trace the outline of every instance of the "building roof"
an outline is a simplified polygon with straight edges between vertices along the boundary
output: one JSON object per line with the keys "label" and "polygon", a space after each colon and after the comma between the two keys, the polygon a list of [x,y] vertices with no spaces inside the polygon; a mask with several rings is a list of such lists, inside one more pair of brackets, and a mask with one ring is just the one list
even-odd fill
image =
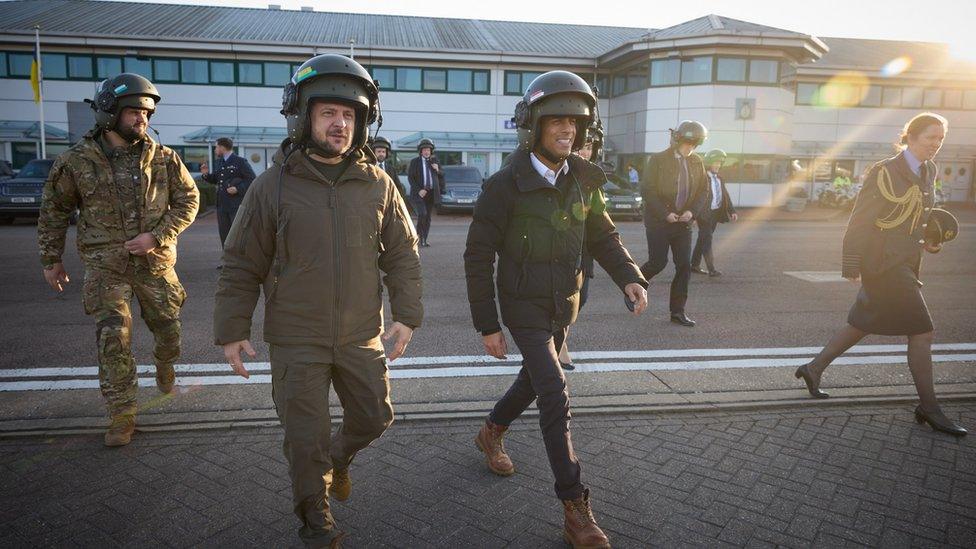
{"label": "building roof", "polygon": [[594,57],[622,43],[647,33],[650,29],[461,19],[226,7],[73,0],[31,0],[0,3],[0,33],[33,33],[34,24],[40,24],[43,35],[182,40],[209,42],[288,44],[308,46],[348,47],[351,38],[359,46],[379,48],[446,51],[491,52]]}
{"label": "building roof", "polygon": [[772,35],[802,38],[808,36],[801,33],[753,23],[712,14],[701,17],[659,30],[652,30],[641,38],[648,40],[658,40],[701,36],[724,35]]}

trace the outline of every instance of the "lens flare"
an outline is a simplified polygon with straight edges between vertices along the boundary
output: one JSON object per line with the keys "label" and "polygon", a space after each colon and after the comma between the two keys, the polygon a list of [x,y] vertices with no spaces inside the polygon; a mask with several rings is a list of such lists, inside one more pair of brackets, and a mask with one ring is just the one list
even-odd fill
{"label": "lens flare", "polygon": [[907,56],[901,56],[891,60],[882,67],[881,72],[882,76],[888,78],[900,75],[909,69],[913,63],[911,57]]}
{"label": "lens flare", "polygon": [[833,77],[821,87],[817,103],[819,106],[839,108],[855,107],[863,100],[870,84],[869,79],[862,73],[854,71],[843,71]]}

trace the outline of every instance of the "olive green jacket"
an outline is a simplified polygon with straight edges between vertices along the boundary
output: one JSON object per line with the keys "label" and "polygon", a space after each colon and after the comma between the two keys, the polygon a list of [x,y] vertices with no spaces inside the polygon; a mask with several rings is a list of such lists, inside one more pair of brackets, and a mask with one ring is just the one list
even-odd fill
{"label": "olive green jacket", "polygon": [[[75,209],[79,210],[77,241],[79,253],[86,267],[107,270],[120,273],[124,272],[130,255],[123,245],[127,240],[121,207],[126,207],[119,200],[110,164],[93,132],[88,134],[55,160],[44,187],[38,225],[38,238],[41,261],[45,266],[61,262],[69,220]],[[146,136],[142,154],[140,231],[152,233],[159,245],[146,256],[150,270],[155,275],[163,274],[175,266],[177,237],[195,218],[199,205],[199,193],[195,183],[177,153]]]}
{"label": "olive green jacket", "polygon": [[279,151],[274,164],[253,182],[246,195],[226,241],[214,310],[214,340],[218,345],[251,338],[252,315],[262,288],[265,296],[264,339],[273,344],[310,344],[330,346],[361,342],[377,336],[383,327],[382,280],[388,289],[393,319],[415,329],[422,323],[421,272],[415,229],[393,180],[359,152],[337,182],[327,180],[303,152],[293,153],[283,164],[283,152]]}

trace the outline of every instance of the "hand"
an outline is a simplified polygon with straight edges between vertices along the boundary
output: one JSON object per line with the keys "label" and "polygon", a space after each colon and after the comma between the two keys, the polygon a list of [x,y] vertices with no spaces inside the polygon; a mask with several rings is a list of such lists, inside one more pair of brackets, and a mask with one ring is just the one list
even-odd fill
{"label": "hand", "polygon": [[941,251],[943,244],[937,244],[927,240],[924,246],[925,251],[932,253],[937,253]]}
{"label": "hand", "polygon": [[640,284],[634,283],[630,283],[623,289],[626,296],[631,302],[635,304],[633,314],[637,316],[641,315],[647,307],[647,292]]}
{"label": "hand", "polygon": [[440,173],[439,164],[433,163],[431,165],[432,170],[438,173]]}
{"label": "hand", "polygon": [[496,358],[505,359],[507,352],[507,343],[503,332],[499,331],[490,335],[483,336],[483,344],[487,354]]}
{"label": "hand", "polygon": [[70,280],[68,275],[65,270],[63,264],[59,262],[52,265],[50,269],[44,269],[43,274],[46,281],[51,287],[59,292],[63,291],[63,284],[67,284]]}
{"label": "hand", "polygon": [[136,237],[124,243],[125,249],[131,254],[141,256],[145,255],[154,250],[158,244],[154,235],[150,233],[141,233]]}
{"label": "hand", "polygon": [[226,192],[227,190],[228,195],[234,195],[238,194],[238,190],[237,187],[236,187],[230,186],[232,187],[227,187]]}
{"label": "hand", "polygon": [[679,221],[679,218],[677,214],[672,212],[673,213],[669,213],[666,217],[666,221],[669,223],[674,223]]}
{"label": "hand", "polygon": [[731,221],[736,222],[738,218],[738,214],[737,213],[733,213],[730,215]]}
{"label": "hand", "polygon": [[208,175],[209,173],[209,167],[207,163],[202,163],[200,166],[200,173],[203,175]]}
{"label": "hand", "polygon": [[425,189],[421,189],[418,194],[419,194],[420,197],[423,198],[427,195],[427,190]]}
{"label": "hand", "polygon": [[678,219],[679,221],[684,222],[690,222],[693,218],[693,214],[689,211],[684,211]]}
{"label": "hand", "polygon": [[394,342],[393,351],[387,354],[388,361],[393,361],[402,356],[406,350],[407,346],[412,338],[413,330],[400,322],[394,322],[382,337],[383,340],[388,342],[392,340]]}
{"label": "hand", "polygon": [[245,352],[248,356],[252,358],[256,357],[256,353],[248,339],[222,345],[225,358],[231,366],[235,373],[246,379],[249,378],[249,373],[244,366],[241,356],[241,351]]}

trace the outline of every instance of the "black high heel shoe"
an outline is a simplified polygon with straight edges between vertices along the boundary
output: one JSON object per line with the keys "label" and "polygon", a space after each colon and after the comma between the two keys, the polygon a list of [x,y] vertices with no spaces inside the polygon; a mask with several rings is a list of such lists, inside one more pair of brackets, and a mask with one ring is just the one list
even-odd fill
{"label": "black high heel shoe", "polygon": [[936,414],[930,415],[923,411],[920,405],[916,407],[914,414],[918,424],[927,423],[934,430],[944,432],[959,437],[967,435],[968,431],[964,428],[955,424],[944,415],[941,411]]}
{"label": "black high heel shoe", "polygon": [[829,398],[829,393],[819,390],[819,383],[815,384],[809,370],[809,363],[798,368],[795,373],[795,377],[798,379],[803,379],[810,394],[813,398],[822,399]]}

